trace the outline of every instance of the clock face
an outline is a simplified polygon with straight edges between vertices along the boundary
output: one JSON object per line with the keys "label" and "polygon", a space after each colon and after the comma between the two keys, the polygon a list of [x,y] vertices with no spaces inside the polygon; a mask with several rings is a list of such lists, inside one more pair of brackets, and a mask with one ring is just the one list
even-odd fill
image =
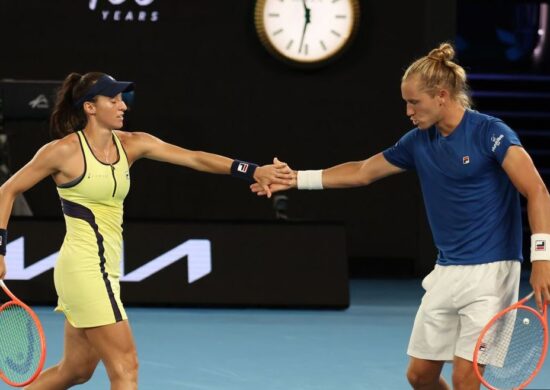
{"label": "clock face", "polygon": [[349,43],[357,28],[359,19],[359,7],[358,0],[257,0],[255,15],[256,27],[261,40],[271,53],[282,59],[301,64],[317,64],[326,62],[342,52]]}

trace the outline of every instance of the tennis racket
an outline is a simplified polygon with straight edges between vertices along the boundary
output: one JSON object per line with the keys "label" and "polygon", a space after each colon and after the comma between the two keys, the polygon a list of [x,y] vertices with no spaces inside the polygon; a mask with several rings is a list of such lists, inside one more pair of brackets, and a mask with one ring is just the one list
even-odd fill
{"label": "tennis racket", "polygon": [[542,316],[534,307],[529,306],[534,291],[527,296],[494,316],[484,328],[479,337],[474,351],[473,366],[476,373],[482,384],[491,390],[522,389],[530,383],[538,373],[542,366],[547,352],[548,342],[547,301],[543,306]]}
{"label": "tennis racket", "polygon": [[45,338],[41,324],[36,314],[15,296],[11,292],[6,286],[3,280],[0,280],[0,286],[10,299],[6,302],[0,302],[0,378],[5,381],[9,386],[22,387],[32,382],[40,373],[44,364],[46,353]]}

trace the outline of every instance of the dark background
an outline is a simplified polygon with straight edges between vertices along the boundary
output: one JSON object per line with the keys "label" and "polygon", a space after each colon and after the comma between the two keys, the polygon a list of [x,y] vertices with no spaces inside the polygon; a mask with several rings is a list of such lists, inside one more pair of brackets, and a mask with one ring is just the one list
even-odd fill
{"label": "dark background", "polygon": [[495,0],[489,1],[467,0],[460,0],[457,9],[457,34],[455,38],[455,44],[462,62],[470,72],[499,74],[532,75],[550,75],[550,13],[548,0]]}
{"label": "dark background", "polygon": [[[311,223],[263,223],[211,221],[207,222],[170,221],[149,221],[143,222],[129,221],[125,223],[124,264],[121,274],[121,296],[125,304],[134,305],[268,306],[273,307],[285,306],[323,308],[345,308],[349,307],[348,272],[345,243],[345,229],[340,224],[319,222]],[[24,267],[10,267],[9,284],[23,301],[32,304],[56,304],[51,267],[39,268],[45,272],[38,274],[31,267],[58,251],[65,233],[64,222],[35,218],[31,220],[14,218],[10,224],[10,242],[23,238],[22,253],[18,253],[16,248],[10,247],[7,262],[24,257]],[[188,281],[188,265],[191,257],[196,267],[211,262],[210,272],[195,280]],[[210,257],[205,254],[202,247],[190,255],[189,249],[177,247],[196,239],[209,241]],[[124,280],[123,276],[137,270],[142,273],[143,279],[139,281]],[[174,262],[155,271],[140,267],[164,264],[167,257]],[[187,255],[178,260],[175,248]]]}
{"label": "dark background", "polygon": [[[361,22],[355,41],[346,54],[329,66],[307,71],[292,68],[271,57],[258,40],[253,24],[254,0],[175,1],[157,0],[143,8],[131,0],[115,7],[106,0],[98,0],[97,10],[91,11],[87,0],[0,0],[0,31],[3,53],[0,63],[0,78],[61,80],[70,72],[104,71],[121,80],[136,81],[135,101],[127,117],[126,129],[147,131],[165,140],[190,149],[202,150],[265,164],[276,156],[296,169],[319,169],[346,161],[363,159],[390,146],[410,128],[400,94],[400,77],[408,64],[442,42],[455,39],[456,1],[424,0],[399,2],[361,1]],[[347,246],[352,272],[358,275],[385,273],[397,275],[421,275],[433,267],[435,253],[415,175],[406,173],[360,189],[287,193],[289,217],[294,219],[344,221],[347,233]],[[246,184],[229,177],[219,177],[149,161],[139,161],[132,169],[132,190],[126,201],[125,212],[129,218],[159,218],[179,220],[269,220],[274,218],[272,201],[251,195]],[[12,169],[17,169],[47,138],[47,123],[18,120],[4,125],[11,134]],[[26,194],[30,204],[37,216],[61,216],[53,182],[47,180]],[[113,12],[118,10],[124,18],[130,10],[135,17],[140,11],[159,21],[113,21]],[[109,11],[109,21],[102,20],[101,11]]]}

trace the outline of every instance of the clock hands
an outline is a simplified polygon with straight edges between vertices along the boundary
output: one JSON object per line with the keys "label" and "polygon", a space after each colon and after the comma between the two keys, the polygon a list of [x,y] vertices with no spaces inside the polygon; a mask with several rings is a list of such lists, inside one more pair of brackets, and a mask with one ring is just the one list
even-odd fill
{"label": "clock hands", "polygon": [[248,0],[256,2],[255,13],[256,29],[262,43],[270,53],[288,63],[308,67],[313,67],[326,64],[346,49],[356,34],[359,18],[359,0]]}
{"label": "clock hands", "polygon": [[311,22],[311,12],[310,8],[308,8],[306,4],[306,0],[302,0],[304,8],[305,14],[305,20],[302,34],[299,49],[299,51],[297,52],[301,53],[305,35],[308,26]]}

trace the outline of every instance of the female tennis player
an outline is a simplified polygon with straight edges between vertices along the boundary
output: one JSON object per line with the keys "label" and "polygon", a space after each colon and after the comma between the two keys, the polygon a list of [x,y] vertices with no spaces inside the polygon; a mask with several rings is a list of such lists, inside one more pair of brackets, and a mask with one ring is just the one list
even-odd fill
{"label": "female tennis player", "polygon": [[130,188],[130,167],[137,159],[146,158],[170,163],[209,173],[228,174],[255,182],[267,191],[266,183],[288,184],[292,174],[286,164],[277,161],[272,165],[261,166],[205,152],[188,150],[165,142],[147,133],[121,131],[127,107],[121,93],[133,90],[133,83],[117,81],[104,73],[92,72],[82,76],[75,73],[68,75],[60,89],[51,119],[51,127],[58,139],[42,147],[31,161],[9,179],[0,189],[0,278],[4,277],[6,270],[4,259],[7,235],[6,230],[14,198],[48,176],[52,176],[59,194],[66,223],[66,234],[54,271],[54,278],[58,299],[57,310],[63,312],[66,318],[64,356],[58,364],[44,371],[27,389],[64,389],[86,382],[92,375],[99,361],[105,365],[113,390],[137,389],[138,377],[138,359],[130,326],[121,300],[119,283],[122,240],[123,201]]}
{"label": "female tennis player", "polygon": [[[407,377],[414,389],[450,389],[440,374],[445,361],[453,361],[453,389],[479,389],[480,383],[473,369],[472,360],[477,339],[486,323],[498,312],[517,301],[522,253],[522,228],[519,192],[527,198],[529,222],[533,233],[531,258],[532,264],[531,282],[540,310],[544,301],[550,298],[550,196],[530,157],[513,131],[499,119],[471,110],[464,69],[453,61],[455,49],[449,44],[443,44],[410,65],[402,77],[401,92],[406,104],[406,113],[415,128],[404,135],[394,146],[363,161],[346,163],[323,170],[297,172],[297,180],[290,186],[273,184],[271,192],[295,187],[302,189],[344,188],[367,185],[381,178],[408,170],[417,171],[434,240],[439,252],[435,268],[422,282],[426,291],[416,317],[408,350],[410,361]],[[252,190],[261,195],[266,193],[259,185],[252,185]]]}

